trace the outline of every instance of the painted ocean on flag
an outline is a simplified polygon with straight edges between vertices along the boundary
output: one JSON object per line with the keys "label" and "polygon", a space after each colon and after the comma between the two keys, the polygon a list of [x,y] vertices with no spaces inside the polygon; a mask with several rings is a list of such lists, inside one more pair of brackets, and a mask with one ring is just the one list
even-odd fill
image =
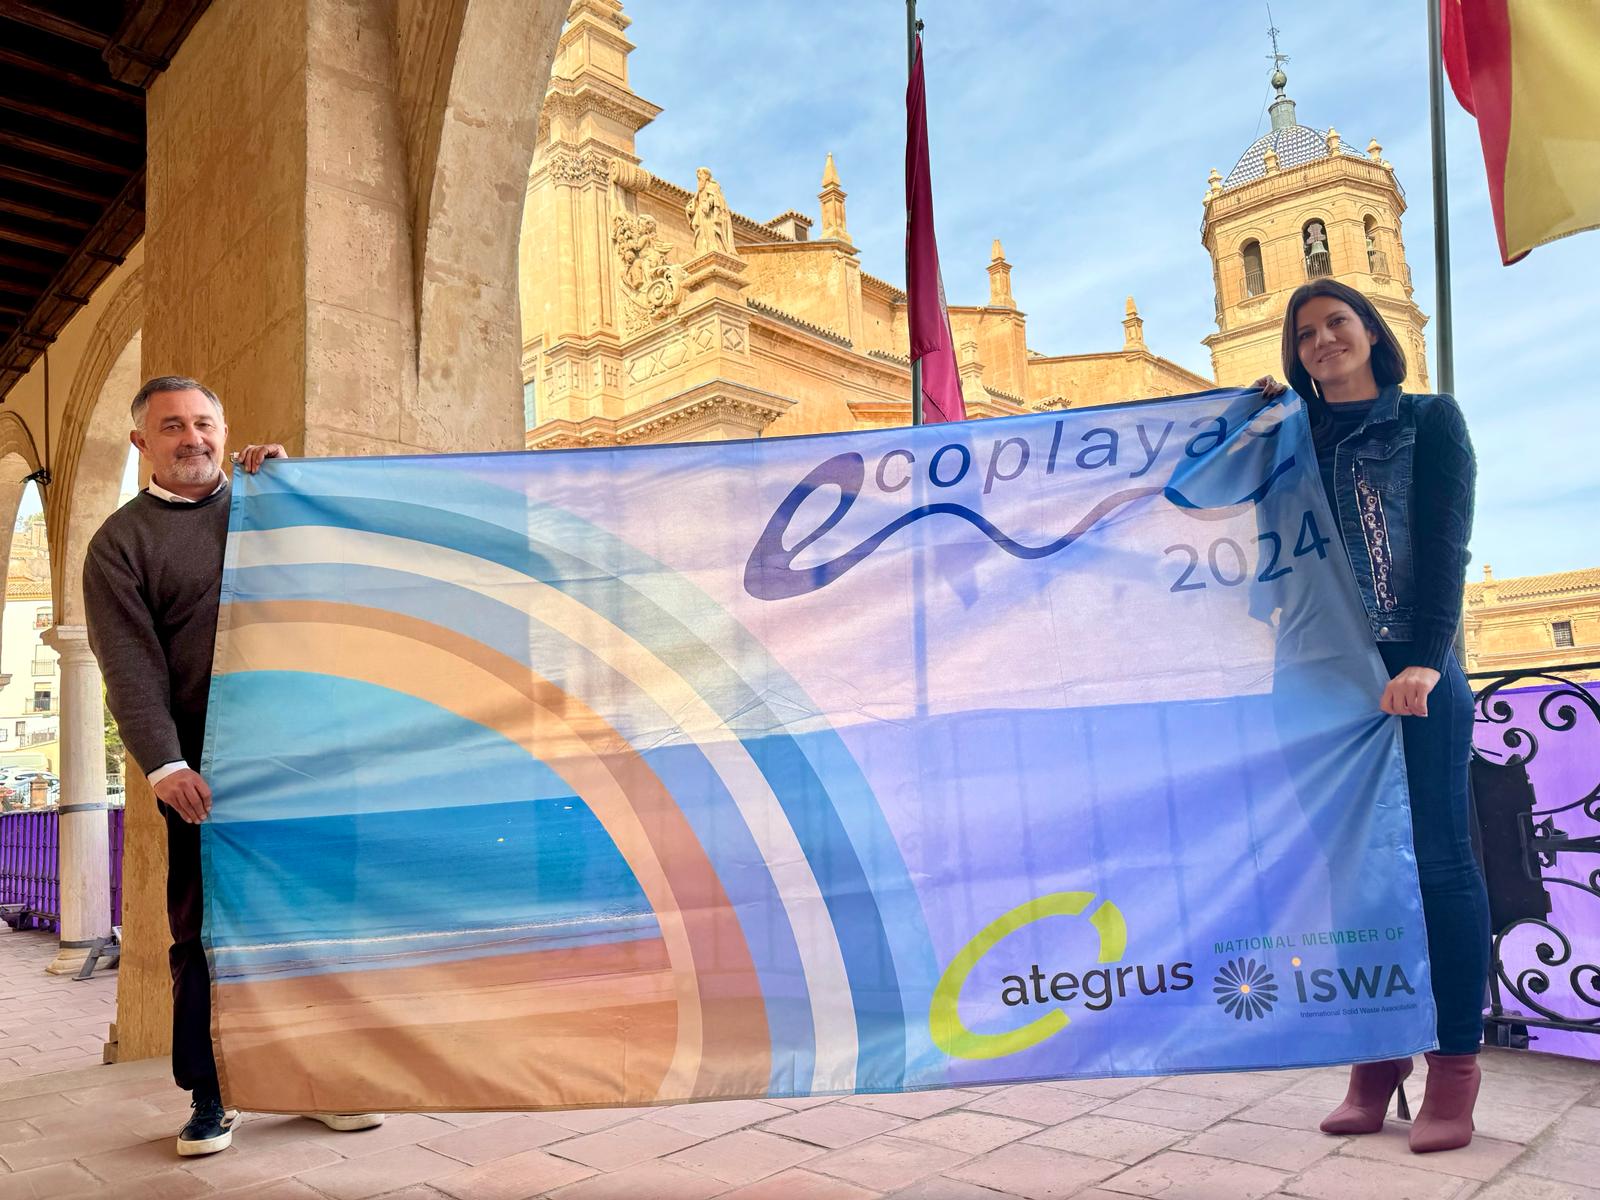
{"label": "painted ocean on flag", "polygon": [[1433,1046],[1434,1019],[1397,723],[1377,710],[1384,677],[1318,478],[1302,404],[1221,391],[1105,408],[815,437],[495,455],[273,462],[235,482],[205,764],[216,802],[202,837],[215,1040],[228,1102],[259,1111],[497,1110],[909,1089],[1031,1079],[1285,1067],[1393,1057]]}

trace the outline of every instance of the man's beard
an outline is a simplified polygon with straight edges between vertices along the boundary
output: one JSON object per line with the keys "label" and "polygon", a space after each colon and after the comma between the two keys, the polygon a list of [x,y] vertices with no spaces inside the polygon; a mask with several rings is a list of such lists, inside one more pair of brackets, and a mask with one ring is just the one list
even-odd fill
{"label": "man's beard", "polygon": [[206,453],[179,457],[174,462],[171,469],[173,482],[193,486],[212,482],[219,472],[219,468],[210,455]]}

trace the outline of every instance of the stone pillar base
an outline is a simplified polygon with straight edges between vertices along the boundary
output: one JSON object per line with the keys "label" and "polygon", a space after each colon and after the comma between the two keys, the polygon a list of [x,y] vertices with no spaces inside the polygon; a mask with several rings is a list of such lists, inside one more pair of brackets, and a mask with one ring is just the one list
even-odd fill
{"label": "stone pillar base", "polygon": [[53,975],[74,975],[81,970],[88,956],[89,947],[75,947],[61,946],[54,960],[45,968],[46,972]]}

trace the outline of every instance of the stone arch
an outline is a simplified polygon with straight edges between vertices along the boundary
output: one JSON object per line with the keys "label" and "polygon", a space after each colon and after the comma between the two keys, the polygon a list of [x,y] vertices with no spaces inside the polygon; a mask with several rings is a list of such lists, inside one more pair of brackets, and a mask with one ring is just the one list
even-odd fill
{"label": "stone arch", "polygon": [[2,411],[0,415],[0,562],[8,557],[18,508],[29,477],[40,468],[40,456],[31,432],[26,424],[14,411]]}
{"label": "stone arch", "polygon": [[141,331],[144,315],[144,279],[142,269],[131,273],[118,288],[90,335],[71,387],[60,426],[60,444],[45,505],[52,552],[52,586],[56,599],[58,624],[77,626],[84,622],[81,574],[88,543],[102,521],[116,508],[129,447],[127,406],[141,382]]}
{"label": "stone arch", "polygon": [[1243,296],[1248,299],[1263,294],[1268,290],[1265,278],[1264,258],[1261,241],[1254,236],[1245,238],[1240,244],[1239,251],[1243,276]]}
{"label": "stone arch", "polygon": [[[31,474],[39,469],[40,457],[27,424],[13,411],[0,411],[0,561],[8,562],[20,503]],[[47,540],[51,540],[50,531],[47,524]]]}
{"label": "stone arch", "polygon": [[[539,115],[563,21],[569,10],[568,0],[454,0],[434,7],[434,41],[455,32],[454,52],[440,57],[433,73],[436,103],[426,108],[418,162],[432,165],[416,181],[415,225],[418,381],[413,430],[402,441],[450,448],[521,449],[524,444],[517,246]],[[402,48],[402,61],[418,54]]]}

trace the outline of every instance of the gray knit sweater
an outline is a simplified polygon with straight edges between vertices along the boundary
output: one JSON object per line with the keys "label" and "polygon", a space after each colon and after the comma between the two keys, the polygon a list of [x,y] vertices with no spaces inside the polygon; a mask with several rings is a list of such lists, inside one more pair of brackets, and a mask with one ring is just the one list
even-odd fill
{"label": "gray knit sweater", "polygon": [[143,491],[107,519],[90,542],[83,573],[89,642],[104,675],[108,702],[129,753],[146,773],[180,758],[196,769],[200,766],[216,631],[223,560],[229,516],[230,489],[226,487],[194,504],[171,503]]}

